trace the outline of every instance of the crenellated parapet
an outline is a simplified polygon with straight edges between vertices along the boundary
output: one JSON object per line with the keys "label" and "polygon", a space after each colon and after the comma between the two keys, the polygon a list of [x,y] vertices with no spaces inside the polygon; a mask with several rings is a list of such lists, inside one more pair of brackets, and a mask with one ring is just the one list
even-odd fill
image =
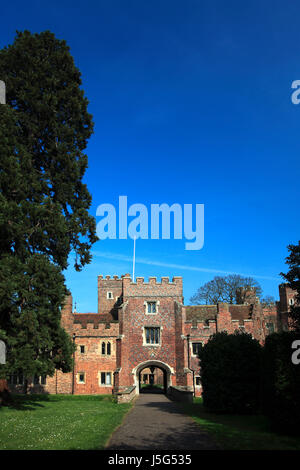
{"label": "crenellated parapet", "polygon": [[158,281],[157,277],[152,276],[148,278],[148,282],[144,278],[137,276],[134,283],[129,275],[125,275],[123,278],[123,298],[125,299],[131,297],[171,297],[178,302],[182,302],[183,298],[182,279],[181,277],[173,277],[171,282],[168,277],[162,277],[160,281]]}

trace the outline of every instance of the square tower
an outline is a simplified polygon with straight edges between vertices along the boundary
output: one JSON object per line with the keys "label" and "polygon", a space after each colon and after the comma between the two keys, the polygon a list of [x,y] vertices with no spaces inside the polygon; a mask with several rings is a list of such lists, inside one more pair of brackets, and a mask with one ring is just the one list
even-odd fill
{"label": "square tower", "polygon": [[107,275],[104,279],[102,275],[98,275],[98,314],[110,314],[114,317],[116,317],[118,308],[122,302],[122,283],[123,279],[116,276],[111,277]]}

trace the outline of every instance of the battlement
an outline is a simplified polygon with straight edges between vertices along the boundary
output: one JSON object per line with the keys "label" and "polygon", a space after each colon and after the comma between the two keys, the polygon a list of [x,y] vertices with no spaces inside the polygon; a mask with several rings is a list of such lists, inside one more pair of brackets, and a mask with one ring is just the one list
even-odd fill
{"label": "battlement", "polygon": [[116,275],[111,276],[109,275],[104,276],[99,274],[98,279],[98,313],[103,314],[110,314],[115,317],[117,315],[117,311],[123,291],[123,276],[120,277]]}
{"label": "battlement", "polygon": [[130,280],[130,284],[137,285],[159,285],[157,286],[169,284],[178,285],[182,285],[182,277],[173,277],[171,282],[168,276],[162,276],[160,281],[157,280],[157,277],[153,276],[149,276],[148,281],[143,277],[136,277],[136,279],[134,283],[130,277],[131,276],[127,275],[123,277],[123,279]]}
{"label": "battlement", "polygon": [[118,275],[112,275],[114,276],[107,275],[106,274],[105,279],[103,275],[98,275],[98,281],[115,280],[122,281],[122,279],[124,276],[119,277]]}
{"label": "battlement", "polygon": [[183,301],[183,294],[182,277],[173,277],[171,282],[169,277],[163,276],[160,281],[154,276],[149,277],[148,281],[143,277],[137,276],[134,283],[129,275],[125,275],[123,278],[123,299],[125,300],[129,297],[166,297],[171,297],[177,300],[182,303]]}

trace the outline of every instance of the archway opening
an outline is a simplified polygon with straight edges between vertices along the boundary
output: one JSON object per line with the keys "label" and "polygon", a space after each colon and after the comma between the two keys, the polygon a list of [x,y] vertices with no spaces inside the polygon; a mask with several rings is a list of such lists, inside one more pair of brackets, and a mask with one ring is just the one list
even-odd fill
{"label": "archway opening", "polygon": [[173,373],[173,369],[166,364],[159,361],[156,360],[152,361],[147,361],[140,364],[132,371],[135,377],[135,382],[137,390],[137,393],[162,393],[166,394],[171,383],[171,374]]}
{"label": "archway opening", "polygon": [[149,366],[142,369],[139,373],[139,393],[167,393],[167,375],[166,370],[160,367],[154,366]]}

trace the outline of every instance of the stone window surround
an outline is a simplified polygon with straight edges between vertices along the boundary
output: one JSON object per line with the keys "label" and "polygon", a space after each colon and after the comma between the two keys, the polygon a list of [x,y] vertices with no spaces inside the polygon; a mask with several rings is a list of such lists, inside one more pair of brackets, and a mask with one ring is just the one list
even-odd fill
{"label": "stone window surround", "polygon": [[199,384],[197,384],[197,380],[196,380],[198,377],[200,382],[200,376],[199,375],[195,375],[194,380],[195,378],[195,387],[200,388],[202,387],[201,383]]}
{"label": "stone window surround", "polygon": [[194,342],[196,344],[202,344],[202,346],[204,346],[204,342],[200,340],[198,341],[194,341],[192,340],[190,345],[191,349],[191,357],[198,357],[196,353],[195,355],[193,352],[193,346]]}
{"label": "stone window surround", "polygon": [[[102,357],[110,357],[114,355],[114,352],[115,350],[113,341],[109,338],[107,339],[102,339],[100,342],[100,353]],[[110,343],[110,354],[107,354],[107,344]],[[105,353],[102,352],[102,346],[104,342],[105,344]]]}
{"label": "stone window surround", "polygon": [[[158,301],[152,300],[147,300],[149,301],[144,301],[145,310],[145,314],[148,315],[156,315],[158,312],[158,308],[160,304],[160,303],[159,299]],[[156,308],[155,310],[157,311],[153,312],[148,312],[148,303],[154,303],[156,304]]]}
{"label": "stone window surround", "polygon": [[[150,347],[161,347],[161,342],[163,326],[159,325],[146,325],[142,327],[143,342],[143,346]],[[146,340],[146,328],[159,328],[159,343],[147,343]]]}
{"label": "stone window surround", "polygon": [[[85,384],[86,378],[86,373],[84,372],[77,372],[76,376],[76,380],[77,384]],[[80,376],[83,375],[83,381],[80,380]]]}
{"label": "stone window surround", "polygon": [[[112,380],[113,382],[113,371],[103,371],[103,370],[98,372],[98,382],[99,386],[104,387],[112,387],[113,385]],[[110,374],[110,384],[103,384],[101,381],[101,374],[104,373],[105,373],[105,383],[106,381],[106,375],[109,374]]]}
{"label": "stone window surround", "polygon": [[46,375],[40,375],[42,376],[36,375],[34,377],[34,384],[37,385],[46,385]]}
{"label": "stone window surround", "polygon": [[108,300],[113,300],[114,299],[113,292],[111,291],[107,291],[106,295]]}
{"label": "stone window surround", "polygon": [[[7,380],[8,384],[13,385],[24,385],[26,377],[21,372],[19,373],[15,373],[10,375]],[[34,376],[28,378],[31,382],[33,386],[36,385],[46,385],[47,383],[47,377],[45,374],[40,376],[35,374]]]}

